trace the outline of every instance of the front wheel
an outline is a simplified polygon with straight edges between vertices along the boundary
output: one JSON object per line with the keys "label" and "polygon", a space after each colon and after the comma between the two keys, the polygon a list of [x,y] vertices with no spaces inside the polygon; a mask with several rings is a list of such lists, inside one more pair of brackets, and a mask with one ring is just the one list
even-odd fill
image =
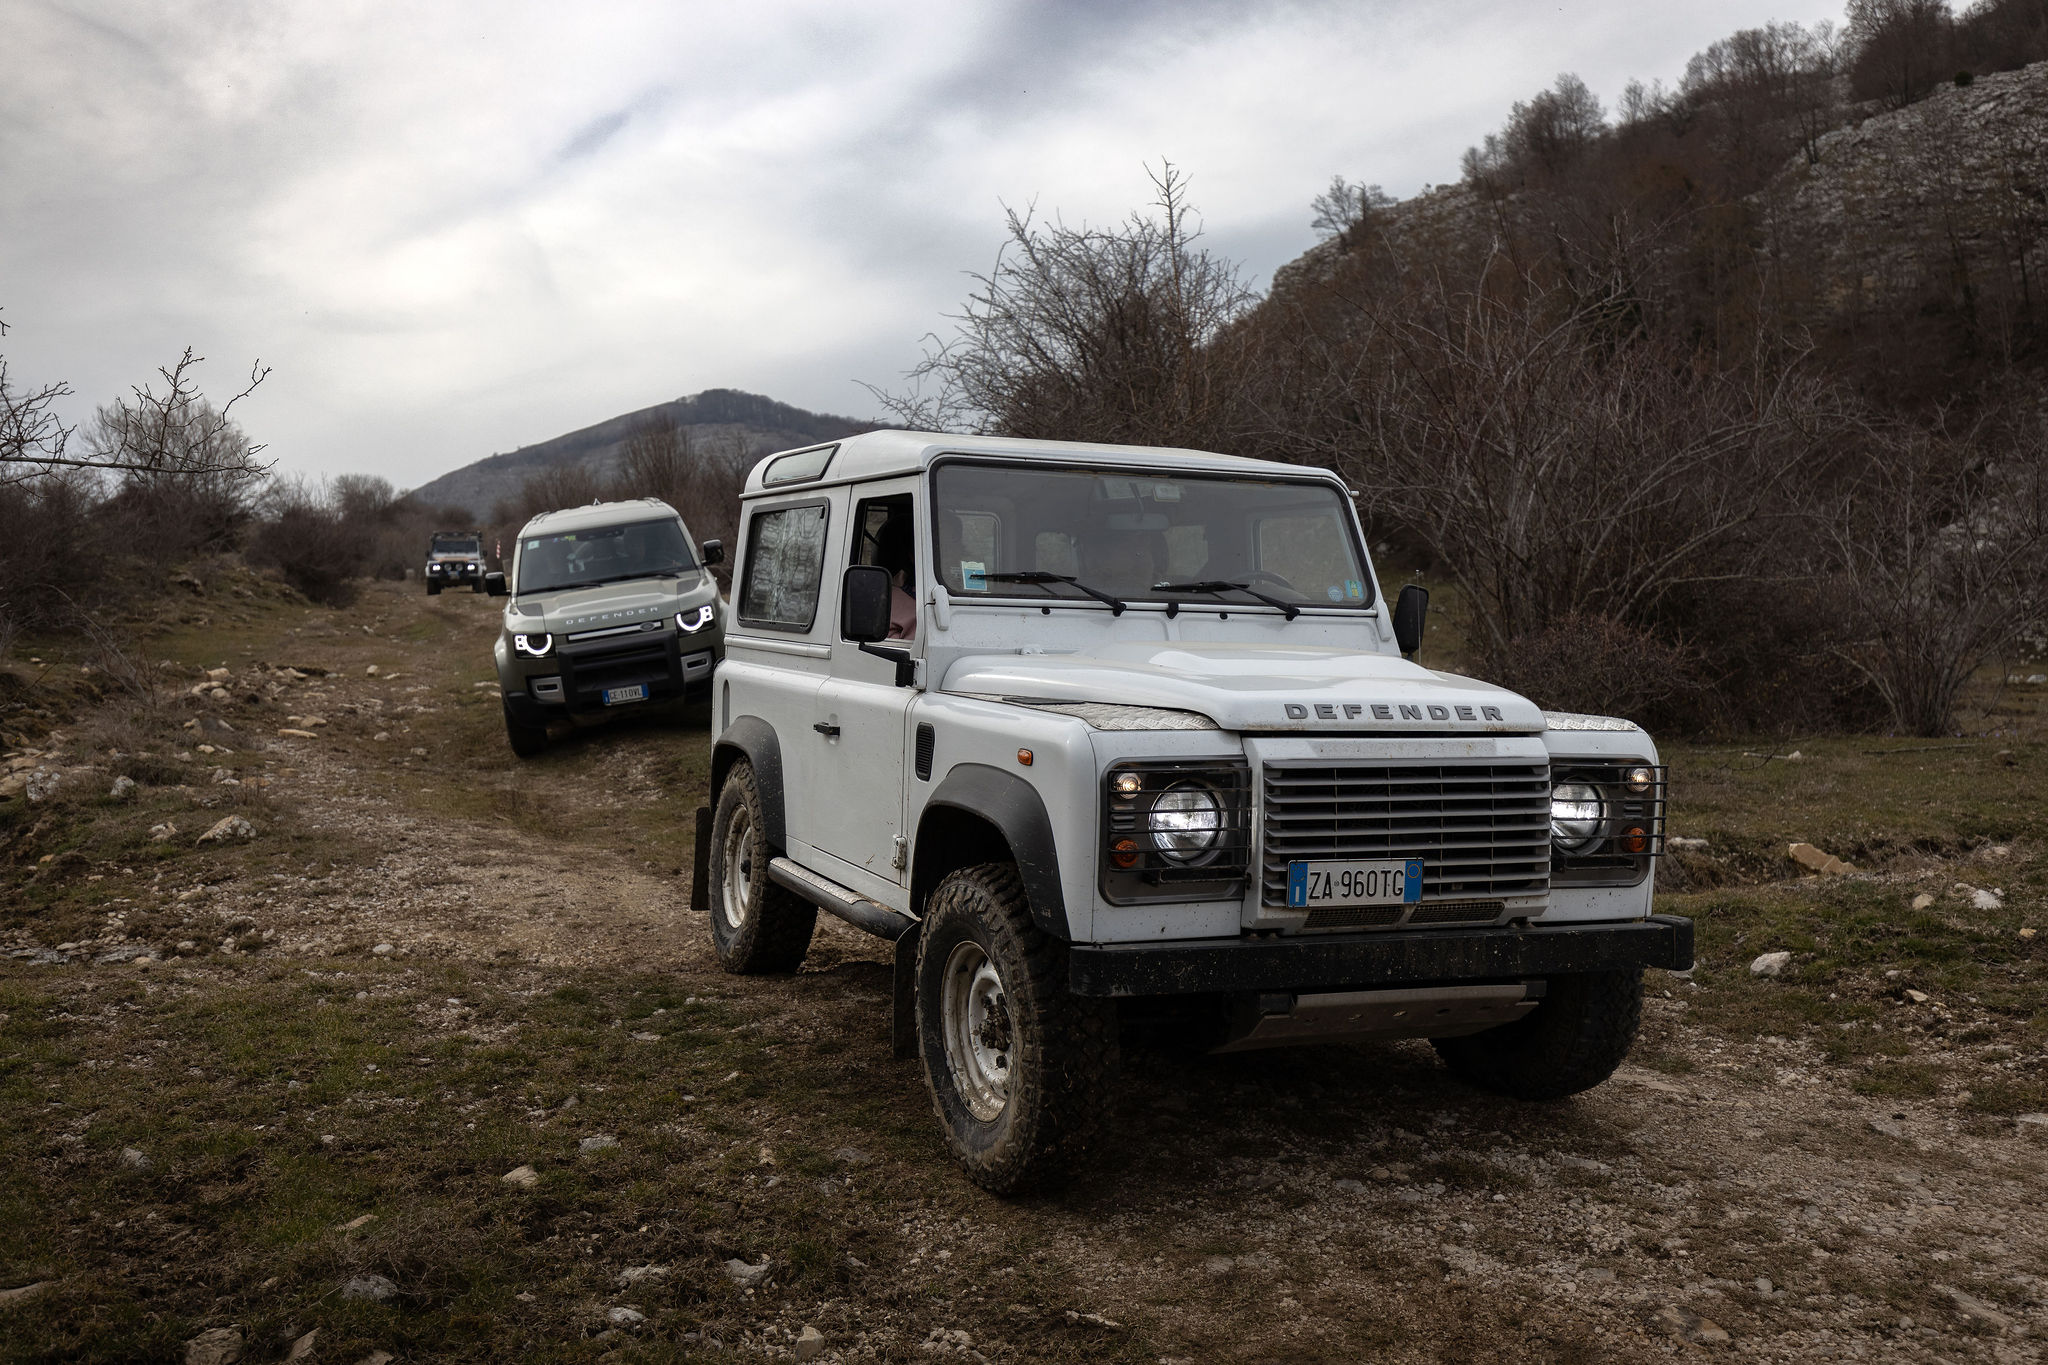
{"label": "front wheel", "polygon": [[1522,1100],[1554,1100],[1589,1089],[1608,1079],[1626,1056],[1636,1038],[1641,1016],[1641,969],[1551,977],[1544,1000],[1522,1019],[1472,1035],[1431,1041],[1454,1075],[1482,1089]]}
{"label": "front wheel", "polygon": [[949,874],[932,893],[921,928],[915,976],[918,1046],[926,1083],[952,1155],[974,1182],[997,1194],[1056,1183],[1071,1174],[1104,1132],[1117,1066],[1116,1018],[1110,1002],[1073,996],[1067,989],[1066,948],[1034,925],[1018,873],[1010,864],[982,864]]}
{"label": "front wheel", "polygon": [[805,958],[815,927],[816,907],[768,878],[768,865],[774,854],[767,840],[762,801],[751,765],[744,761],[736,763],[721,788],[713,819],[707,883],[714,946],[722,969],[737,975],[794,972]]}
{"label": "front wheel", "polygon": [[432,596],[439,595],[442,589],[442,585],[438,583],[429,583],[427,587],[427,595]]}
{"label": "front wheel", "polygon": [[472,590],[473,594],[481,594],[485,592],[485,586],[482,580],[479,579],[472,582]]}
{"label": "front wheel", "polygon": [[545,723],[524,719],[515,713],[511,701],[502,702],[508,742],[515,755],[523,759],[538,757],[548,746],[548,736]]}

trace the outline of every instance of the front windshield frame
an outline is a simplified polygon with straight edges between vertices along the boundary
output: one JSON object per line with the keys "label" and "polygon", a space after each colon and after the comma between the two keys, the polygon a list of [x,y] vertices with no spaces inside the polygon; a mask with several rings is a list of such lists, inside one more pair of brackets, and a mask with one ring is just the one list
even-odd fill
{"label": "front windshield frame", "polygon": [[[517,585],[513,591],[521,595],[560,591],[577,587],[598,586],[641,579],[689,574],[699,568],[698,550],[686,526],[678,516],[655,517],[520,536],[516,562]],[[681,545],[680,562],[636,566],[636,572],[605,573],[595,567],[584,573],[563,573],[557,581],[540,583],[529,581],[534,562],[531,557],[542,543],[586,538],[594,543],[616,534],[621,536],[642,527],[673,527]]]}
{"label": "front windshield frame", "polygon": [[[989,583],[986,591],[962,591],[950,582],[944,570],[941,529],[948,508],[940,495],[943,471],[956,466],[1035,472],[1087,473],[1112,479],[1239,484],[1261,487],[1290,486],[1325,491],[1335,500],[1333,509],[1352,563],[1360,575],[1360,597],[1337,600],[1312,599],[1296,588],[1291,605],[1300,613],[1349,614],[1374,612],[1378,605],[1376,578],[1349,489],[1333,478],[1306,473],[1299,477],[1153,465],[1130,465],[1079,458],[1060,460],[1021,459],[962,454],[941,456],[929,466],[928,505],[932,512],[927,540],[933,577],[956,606],[1000,602],[1007,608],[1021,601],[1034,605],[1100,606],[1096,598],[1069,582]],[[1139,592],[1115,590],[1115,595],[1130,606],[1187,611],[1267,612],[1277,610],[1240,591],[1162,593],[1149,589]],[[1261,577],[1250,579],[1252,588],[1271,593],[1272,586]],[[1075,574],[1081,582],[1098,588],[1085,574]],[[1157,582],[1181,581],[1170,575],[1155,577]]]}

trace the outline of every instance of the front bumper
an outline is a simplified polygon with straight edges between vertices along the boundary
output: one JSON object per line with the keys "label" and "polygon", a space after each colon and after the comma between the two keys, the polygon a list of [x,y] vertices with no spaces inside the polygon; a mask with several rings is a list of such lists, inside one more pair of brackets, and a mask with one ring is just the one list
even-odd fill
{"label": "front bumper", "polygon": [[[718,655],[717,640],[701,641],[669,634],[665,639],[630,640],[594,648],[558,645],[550,655],[539,659],[518,658],[515,665],[520,700],[514,703],[515,687],[506,688],[506,699],[517,708],[531,707],[541,719],[566,712],[578,716],[628,708],[632,705],[675,700],[699,701],[708,697]],[[608,707],[603,699],[608,689],[635,686],[645,688],[644,702]]]}
{"label": "front bumper", "polygon": [[1132,997],[1249,992],[1322,991],[1388,986],[1510,980],[1647,967],[1683,970],[1693,965],[1693,922],[1683,917],[1656,915],[1637,921],[1216,940],[1176,944],[1072,945],[1069,949],[1069,989],[1078,996]]}

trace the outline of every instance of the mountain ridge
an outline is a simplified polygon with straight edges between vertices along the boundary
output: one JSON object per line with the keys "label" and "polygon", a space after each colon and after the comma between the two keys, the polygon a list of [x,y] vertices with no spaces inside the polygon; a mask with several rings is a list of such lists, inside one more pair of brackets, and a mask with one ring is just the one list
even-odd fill
{"label": "mountain ridge", "polygon": [[410,491],[410,497],[423,506],[467,508],[471,520],[488,517],[497,502],[514,495],[526,478],[550,468],[585,464],[598,473],[611,468],[632,431],[641,424],[666,418],[687,431],[698,450],[742,448],[749,459],[777,450],[852,435],[884,425],[878,422],[810,411],[761,395],[728,388],[714,388],[612,417],[552,438],[479,459],[448,472]]}

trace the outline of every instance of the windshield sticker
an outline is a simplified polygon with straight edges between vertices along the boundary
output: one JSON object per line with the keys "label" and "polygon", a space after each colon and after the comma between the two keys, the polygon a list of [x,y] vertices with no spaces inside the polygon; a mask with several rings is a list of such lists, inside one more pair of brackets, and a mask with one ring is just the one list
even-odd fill
{"label": "windshield sticker", "polygon": [[970,561],[962,560],[960,564],[960,575],[964,591],[985,592],[989,589],[985,576],[986,566],[984,561]]}
{"label": "windshield sticker", "polygon": [[1354,579],[1347,579],[1345,586],[1346,596],[1353,600],[1361,600],[1364,595],[1362,581]]}
{"label": "windshield sticker", "polygon": [[1333,585],[1326,589],[1326,594],[1329,600],[1333,602],[1338,602],[1342,600],[1343,593],[1341,589]]}
{"label": "windshield sticker", "polygon": [[1156,501],[1163,502],[1181,502],[1182,492],[1180,485],[1167,483],[1161,483],[1154,486],[1153,495]]}

